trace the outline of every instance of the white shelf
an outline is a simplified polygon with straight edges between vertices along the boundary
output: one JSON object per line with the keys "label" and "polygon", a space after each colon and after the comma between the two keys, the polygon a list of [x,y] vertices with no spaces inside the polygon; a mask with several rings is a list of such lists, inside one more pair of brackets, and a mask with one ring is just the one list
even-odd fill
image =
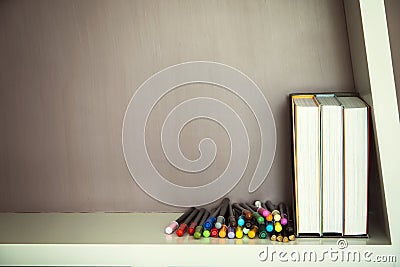
{"label": "white shelf", "polygon": [[[165,226],[170,222],[181,215],[178,213],[4,213],[0,215],[0,244],[156,244],[160,245],[177,244],[222,244],[226,245],[237,244],[252,244],[256,245],[273,244],[279,243],[264,239],[250,239],[246,237],[242,239],[201,238],[198,241],[191,236],[186,235],[182,237],[178,237],[174,234],[168,235],[164,233]],[[379,245],[390,244],[383,234],[374,235],[370,238],[347,238],[352,245]],[[289,244],[293,245],[335,245],[338,238],[299,238]]]}
{"label": "white shelf", "polygon": [[[146,265],[150,263],[166,266],[174,264],[197,265],[193,259],[194,255],[208,255],[200,260],[202,264],[212,266],[223,265],[224,261],[218,259],[223,253],[239,253],[244,256],[248,255],[242,259],[238,259],[237,263],[259,263],[258,254],[267,247],[271,250],[284,251],[306,250],[314,247],[317,254],[327,249],[337,249],[336,243],[339,238],[299,238],[292,242],[286,243],[273,242],[267,239],[250,239],[246,237],[242,239],[203,238],[196,240],[191,236],[186,235],[182,237],[164,234],[164,227],[171,221],[181,215],[176,213],[2,213],[0,217],[0,265],[31,264],[48,265],[69,264],[100,264]],[[345,238],[349,246],[355,249],[370,249],[384,253],[388,247],[388,239],[384,236],[374,235],[369,238]],[[151,251],[157,252],[150,261]]]}

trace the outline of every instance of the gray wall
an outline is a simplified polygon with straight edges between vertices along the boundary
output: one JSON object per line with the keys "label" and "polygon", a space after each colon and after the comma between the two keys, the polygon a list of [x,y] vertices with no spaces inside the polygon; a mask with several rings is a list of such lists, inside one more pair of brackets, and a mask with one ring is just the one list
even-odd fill
{"label": "gray wall", "polygon": [[121,144],[121,132],[123,117],[128,103],[134,92],[149,76],[170,65],[193,60],[207,60],[220,62],[238,68],[256,82],[268,100],[275,118],[278,138],[276,156],[267,180],[255,193],[249,194],[247,190],[256,162],[260,139],[251,113],[237,97],[215,90],[214,86],[196,85],[183,87],[170,95],[158,105],[149,127],[155,127],[148,137],[150,154],[160,171],[176,183],[189,185],[210,181],[223,170],[227,160],[228,138],[221,127],[208,121],[200,121],[187,126],[181,137],[183,152],[189,157],[196,157],[198,139],[208,136],[214,137],[219,147],[216,164],[206,172],[193,177],[177,172],[165,161],[159,146],[159,126],[169,109],[183,100],[200,94],[217,98],[228,103],[242,115],[252,139],[250,162],[242,180],[228,195],[235,200],[269,199],[290,201],[291,197],[290,117],[287,95],[294,92],[352,91],[354,86],[343,6],[341,1],[326,0],[298,1],[191,1],[0,1],[0,211],[168,211],[177,209],[160,203],[146,195],[131,178],[124,161]]}

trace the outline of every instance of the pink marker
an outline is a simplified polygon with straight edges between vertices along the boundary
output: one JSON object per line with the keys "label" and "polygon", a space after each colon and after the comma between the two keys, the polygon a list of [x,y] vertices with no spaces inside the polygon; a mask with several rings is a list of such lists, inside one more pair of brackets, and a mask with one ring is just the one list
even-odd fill
{"label": "pink marker", "polygon": [[165,229],[165,233],[167,234],[171,234],[178,228],[179,224],[189,216],[195,208],[193,207],[192,207],[189,209],[177,219],[175,221],[171,221],[167,227]]}

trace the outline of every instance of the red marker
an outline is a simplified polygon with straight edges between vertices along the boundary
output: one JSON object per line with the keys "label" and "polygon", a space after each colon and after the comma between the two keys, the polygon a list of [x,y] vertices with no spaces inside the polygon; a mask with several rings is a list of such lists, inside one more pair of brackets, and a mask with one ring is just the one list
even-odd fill
{"label": "red marker", "polygon": [[188,227],[188,225],[196,215],[198,212],[197,208],[196,210],[195,208],[190,215],[186,218],[184,222],[180,224],[178,229],[177,229],[176,233],[179,237],[183,236],[183,235]]}
{"label": "red marker", "polygon": [[179,225],[183,220],[189,216],[189,214],[196,208],[192,207],[189,209],[177,219],[174,221],[170,222],[170,223],[165,229],[165,233],[167,234],[171,234],[177,229]]}
{"label": "red marker", "polygon": [[198,213],[194,220],[193,220],[189,226],[188,231],[189,235],[193,235],[195,233],[195,229],[201,219],[206,211],[204,208],[201,208]]}

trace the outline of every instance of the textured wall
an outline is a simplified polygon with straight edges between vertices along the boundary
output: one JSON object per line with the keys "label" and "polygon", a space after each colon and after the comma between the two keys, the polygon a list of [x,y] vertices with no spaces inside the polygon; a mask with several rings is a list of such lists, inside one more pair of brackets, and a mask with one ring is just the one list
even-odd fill
{"label": "textured wall", "polygon": [[215,164],[201,174],[191,177],[171,167],[160,152],[159,128],[169,109],[181,101],[196,96],[211,96],[230,104],[240,114],[248,129],[252,151],[249,164],[242,180],[228,195],[237,200],[255,199],[290,200],[291,167],[290,148],[290,119],[287,94],[292,92],[351,91],[354,86],[343,6],[341,1],[326,0],[298,1],[174,1],[0,1],[0,211],[168,211],[177,209],[160,203],[143,193],[131,177],[125,164],[121,144],[122,123],[127,104],[135,91],[149,76],[170,65],[193,60],[217,61],[238,68],[257,83],[268,100],[275,118],[278,138],[276,156],[267,180],[255,193],[249,194],[247,190],[256,162],[260,139],[254,119],[246,106],[238,97],[206,85],[185,86],[167,96],[157,106],[149,121],[149,126],[155,129],[148,135],[150,155],[160,171],[177,184],[192,185],[213,180],[225,168],[229,153],[229,144],[226,134],[220,126],[207,120],[200,120],[187,126],[182,132],[181,143],[183,152],[189,159],[198,157],[197,144],[202,137],[212,137],[219,147]]}

